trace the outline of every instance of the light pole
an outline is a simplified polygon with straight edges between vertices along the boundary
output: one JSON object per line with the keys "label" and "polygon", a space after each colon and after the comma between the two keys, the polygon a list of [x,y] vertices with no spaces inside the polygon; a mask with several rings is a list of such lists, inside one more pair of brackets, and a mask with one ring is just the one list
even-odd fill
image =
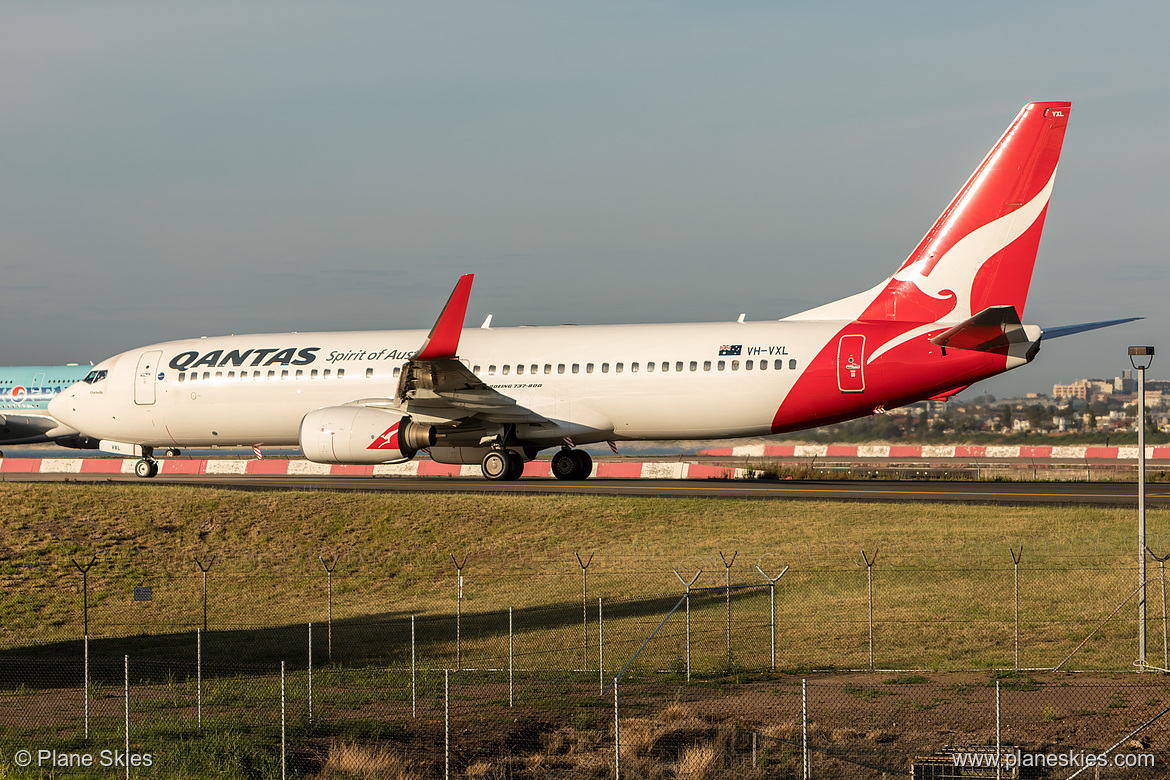
{"label": "light pole", "polygon": [[1151,365],[1155,351],[1154,346],[1130,346],[1128,352],[1131,363],[1138,373],[1137,416],[1138,440],[1138,544],[1139,566],[1139,668],[1144,668],[1146,664],[1146,523],[1145,498],[1146,466],[1145,433],[1145,371]]}

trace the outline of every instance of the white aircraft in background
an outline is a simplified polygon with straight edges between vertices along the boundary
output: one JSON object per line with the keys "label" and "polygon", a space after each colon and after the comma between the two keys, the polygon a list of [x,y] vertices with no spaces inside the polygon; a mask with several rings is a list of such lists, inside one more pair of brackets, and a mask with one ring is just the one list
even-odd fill
{"label": "white aircraft in background", "polygon": [[0,366],[0,444],[21,444],[55,442],[66,447],[95,448],[99,442],[88,440],[77,431],[52,418],[47,410],[48,402],[67,387],[83,379],[92,368],[91,364],[68,364],[52,366]]}
{"label": "white aircraft in background", "polygon": [[551,471],[560,479],[583,479],[591,474],[591,458],[574,445],[610,441],[703,439],[768,435],[834,423],[927,399],[944,399],[975,382],[1032,361],[1043,339],[1126,320],[1045,331],[1020,323],[1071,105],[1066,101],[1028,104],[894,275],[862,293],[778,321],[707,323],[462,329],[473,276],[462,276],[431,331],[374,331],[245,335],[175,341],[138,348],[103,361],[83,380],[52,400],[50,414],[95,438],[106,451],[139,457],[138,476],[156,475],[155,447],[298,445],[311,462],[367,465],[408,460],[424,449],[439,463],[479,463],[487,479],[516,479],[541,449],[556,448]]}

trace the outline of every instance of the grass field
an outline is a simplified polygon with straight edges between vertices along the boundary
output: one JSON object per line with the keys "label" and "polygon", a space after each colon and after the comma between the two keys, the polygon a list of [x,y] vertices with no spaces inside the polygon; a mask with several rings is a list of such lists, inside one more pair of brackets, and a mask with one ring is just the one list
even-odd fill
{"label": "grass field", "polygon": [[[506,638],[507,608],[518,610],[528,643],[551,648],[584,644],[581,559],[589,563],[587,601],[592,621],[599,596],[614,622],[608,637],[617,659],[621,643],[640,643],[684,592],[674,570],[689,579],[702,570],[695,587],[722,587],[733,555],[732,583],[757,584],[791,566],[776,588],[780,666],[855,668],[868,665],[868,596],[863,552],[874,558],[875,663],[888,668],[971,668],[1014,664],[1014,599],[1011,548],[1020,551],[1021,663],[1025,666],[1053,666],[1135,588],[1134,512],[1124,509],[568,497],[433,496],[312,492],[244,492],[164,486],[0,484],[0,649],[72,641],[82,636],[82,576],[72,563],[97,558],[88,576],[90,637],[101,638],[189,633],[202,624],[203,578],[195,559],[212,563],[208,575],[208,625],[213,631],[282,630],[326,621],[330,608],[324,558],[332,571],[332,619],[338,632],[369,624],[400,637],[412,614],[427,626],[446,626],[458,608],[464,615],[467,642],[498,661]],[[735,655],[757,666],[770,630],[767,588],[735,592],[732,632],[753,648]],[[1133,610],[1128,608],[1085,647],[1073,666],[1128,669]],[[693,596],[696,641],[712,645],[708,657],[726,656],[725,593],[721,590]],[[1170,552],[1166,511],[1149,512],[1150,548]],[[355,635],[350,658],[379,653]],[[151,586],[151,602],[134,602],[133,588]],[[463,599],[458,604],[455,556],[463,566]],[[1151,648],[1161,649],[1160,620],[1151,624]],[[1160,590],[1151,591],[1151,619],[1160,617]],[[433,652],[448,652],[434,627]]]}
{"label": "grass field", "polygon": [[[434,775],[443,669],[508,669],[510,641],[521,686],[518,715],[509,708],[505,672],[462,672],[458,682],[466,742],[460,765],[468,776],[486,776],[503,765],[482,751],[508,752],[530,736],[545,747],[528,751],[516,776],[540,776],[565,762],[564,776],[605,775],[606,702],[593,690],[628,662],[685,592],[674,572],[695,580],[689,642],[681,608],[639,655],[627,674],[629,739],[647,742],[639,760],[670,773],[693,761],[727,768],[748,750],[734,724],[761,721],[747,697],[779,696],[786,714],[775,733],[790,733],[797,673],[869,666],[867,556],[874,564],[874,661],[877,668],[926,670],[926,676],[855,677],[828,683],[819,740],[881,752],[892,724],[937,717],[964,697],[988,698],[987,681],[1014,665],[1015,623],[1012,552],[1020,552],[1020,666],[1052,667],[1105,622],[1064,668],[1126,671],[1136,654],[1134,607],[1105,620],[1135,587],[1134,511],[1117,509],[567,497],[433,496],[307,492],[256,493],[150,485],[0,484],[0,665],[0,755],[19,744],[47,740],[65,749],[119,742],[123,656],[130,655],[134,741],[167,754],[164,776],[276,776],[278,664],[289,663],[291,727],[303,773],[319,777]],[[76,737],[83,578],[73,564],[93,557],[88,583],[93,741]],[[1061,717],[1101,724],[1113,704],[1062,704],[1042,682],[1021,687],[1041,728]],[[203,578],[194,558],[208,564],[208,634],[202,638],[208,737],[193,734],[195,629],[203,620]],[[775,587],[777,675],[770,672],[770,607],[767,587],[733,591],[728,630],[727,561],[732,585],[760,584],[790,567]],[[411,617],[415,617],[418,680],[427,717],[408,721]],[[307,722],[307,623],[312,622],[319,708],[331,717]],[[674,751],[664,758],[658,742],[681,730],[723,758]],[[1162,661],[1160,588],[1151,588],[1150,660]],[[1166,511],[1149,512],[1150,546],[1170,552]],[[945,677],[911,696],[895,685],[971,668],[986,670],[973,677]],[[598,671],[597,598],[604,600],[605,672]],[[872,722],[867,732],[831,729],[861,709]],[[327,664],[329,584],[321,558],[332,566],[332,664]],[[582,615],[582,567],[588,561],[587,626]],[[134,587],[151,587],[151,602],[133,601]],[[452,556],[464,565],[461,601]],[[1145,713],[1165,692],[1141,695]],[[671,715],[670,699],[697,703]],[[696,674],[686,684],[687,646]],[[790,742],[768,748],[789,756]],[[61,711],[73,730],[56,725]],[[927,723],[920,739],[936,739]]]}

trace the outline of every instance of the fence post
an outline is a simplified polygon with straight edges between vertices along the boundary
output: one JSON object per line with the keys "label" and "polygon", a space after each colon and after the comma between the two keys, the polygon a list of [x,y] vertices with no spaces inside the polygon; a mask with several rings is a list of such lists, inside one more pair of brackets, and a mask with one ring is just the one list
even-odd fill
{"label": "fence post", "polygon": [[444,732],[445,738],[444,758],[445,762],[445,780],[450,778],[450,725],[449,704],[450,700],[449,693],[449,670],[444,670],[445,677],[444,688],[444,700],[445,722]]}
{"label": "fence post", "polygon": [[462,562],[458,561],[451,552],[450,556],[457,569],[457,612],[456,635],[456,643],[457,657],[456,670],[461,669],[461,604],[463,596],[463,580],[462,569],[466,563],[468,555],[466,553]]}
{"label": "fence post", "polygon": [[124,655],[124,690],[125,712],[125,751],[124,755],[127,757],[126,766],[126,776],[129,780],[130,774],[130,763],[128,759],[130,751],[129,729],[130,717],[129,719],[130,707],[130,703],[129,666],[128,655]]}
{"label": "fence post", "polygon": [[281,711],[281,742],[280,746],[281,778],[285,780],[287,763],[286,758],[286,700],[285,677],[285,661],[281,661],[280,707]]}
{"label": "fence post", "polygon": [[89,680],[88,667],[88,634],[83,639],[83,660],[84,674],[83,689],[84,711],[84,725],[85,739],[89,740],[89,710],[88,687]]}
{"label": "fence post", "polygon": [[619,677],[615,677],[613,681],[614,699],[614,719],[615,741],[615,779],[620,780],[620,732],[619,709],[619,698],[618,687]]}
{"label": "fence post", "polygon": [[774,578],[769,577],[758,564],[755,569],[769,582],[770,590],[770,623],[771,645],[771,670],[775,672],[776,666],[776,642],[775,619],[775,587],[776,583],[788,570],[790,566],[786,565],[779,575]]}
{"label": "fence post", "polygon": [[508,656],[509,654],[509,706],[514,707],[514,698],[513,694],[514,688],[514,665],[513,642],[513,608],[509,607]]}
{"label": "fence post", "polygon": [[416,661],[415,617],[413,614],[411,617],[411,686],[412,708],[412,717],[417,717],[417,687],[416,676],[417,672]]}
{"label": "fence post", "polygon": [[312,647],[313,649],[312,623],[308,622],[308,645],[307,649],[308,653],[308,718],[310,725],[313,720],[313,668]]}
{"label": "fence post", "polygon": [[321,562],[327,573],[328,587],[327,639],[327,654],[328,662],[332,665],[332,595],[331,578],[338,561],[338,555],[334,554],[332,565],[326,564],[323,557],[319,556]]}
{"label": "fence post", "polygon": [[587,561],[583,562],[579,554],[575,552],[575,556],[581,568],[583,577],[582,598],[583,620],[583,649],[584,669],[588,671],[588,637],[587,614],[587,570],[593,559],[595,553],[591,553]]}
{"label": "fence post", "polygon": [[202,734],[202,666],[202,631],[198,626],[196,630],[197,634],[197,715],[198,733]]}
{"label": "fence post", "polygon": [[206,633],[207,629],[207,598],[208,592],[207,579],[208,571],[214,563],[216,555],[213,555],[211,559],[205,567],[198,557],[193,558],[202,572],[203,588],[203,632]]}
{"label": "fence post", "polygon": [[88,637],[88,571],[92,566],[96,560],[96,555],[92,555],[90,561],[83,567],[72,558],[71,561],[74,565],[83,575],[83,604],[84,636]]}
{"label": "fence post", "polygon": [[861,551],[867,567],[867,571],[869,602],[869,670],[874,670],[874,633],[873,610],[873,575],[872,577],[873,566],[876,561],[880,548],[874,550],[872,561],[867,555],[864,550]]}
{"label": "fence post", "polygon": [[692,587],[702,573],[702,568],[695,575],[689,583],[675,570],[674,572],[679,581],[683,583],[686,590],[685,598],[686,606],[686,678],[689,683],[691,680],[691,666],[690,615],[689,596]]}
{"label": "fence post", "polygon": [[802,762],[803,776],[804,780],[810,780],[810,775],[808,737],[807,693],[807,678],[802,678]]}
{"label": "fence post", "polygon": [[731,640],[731,612],[730,589],[730,570],[739,552],[734,552],[731,560],[729,563],[720,550],[720,556],[725,567],[726,575],[726,613],[727,643],[727,657],[728,671],[730,671],[732,661]]}
{"label": "fence post", "polygon": [[599,660],[599,695],[604,693],[604,641],[602,604],[602,597],[598,597],[598,616],[599,638],[598,646]]}
{"label": "fence post", "polygon": [[72,563],[83,575],[83,668],[84,684],[83,699],[85,739],[89,740],[89,709],[88,686],[89,682],[88,665],[88,571],[96,560],[96,555],[92,555],[90,560],[84,567],[71,558]]}
{"label": "fence post", "polygon": [[1019,566],[1023,550],[1022,543],[1018,555],[1014,548],[1008,547],[1013,559],[1014,569],[1014,591],[1015,613],[1015,670],[1019,671]]}

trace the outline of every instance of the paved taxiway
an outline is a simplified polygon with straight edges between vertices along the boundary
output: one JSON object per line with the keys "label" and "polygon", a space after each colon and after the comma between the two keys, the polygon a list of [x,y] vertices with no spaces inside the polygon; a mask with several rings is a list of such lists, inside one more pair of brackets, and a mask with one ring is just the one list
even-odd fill
{"label": "paved taxiway", "polygon": [[[778,500],[793,499],[894,502],[910,501],[1021,505],[1035,504],[1137,507],[1137,485],[1131,482],[993,482],[874,480],[830,481],[768,481],[617,479],[592,479],[581,482],[563,482],[551,479],[527,479],[503,483],[463,477],[435,478],[335,476],[189,475],[160,476],[148,481],[129,475],[93,474],[5,474],[4,481],[16,482],[135,483],[150,486],[179,484],[249,490],[315,490],[477,494],[662,496]],[[1170,483],[1147,484],[1147,506],[1170,507]]]}

